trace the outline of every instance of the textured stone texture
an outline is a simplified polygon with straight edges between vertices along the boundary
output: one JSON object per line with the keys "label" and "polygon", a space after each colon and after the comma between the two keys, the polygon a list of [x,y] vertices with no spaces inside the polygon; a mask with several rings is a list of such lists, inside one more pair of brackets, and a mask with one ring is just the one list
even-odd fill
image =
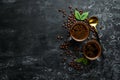
{"label": "textured stone texture", "polygon": [[[0,0],[0,80],[120,80],[120,27],[119,29],[120,23],[120,0]],[[99,30],[99,34],[101,37],[101,42],[105,51],[103,53],[105,58],[101,63],[97,62],[93,69],[89,71],[84,71],[81,73],[75,71],[70,68],[66,69],[66,67],[61,64],[61,59],[59,55],[62,51],[58,48],[60,43],[56,41],[56,35],[61,33],[64,32],[61,27],[60,27],[63,21],[61,14],[58,13],[57,10],[62,8],[68,10],[68,5],[72,5],[75,8],[83,9],[84,11],[88,11],[90,12],[90,16],[94,15],[98,16],[99,20],[99,25],[97,26],[101,26],[105,27],[101,30]],[[69,72],[65,71],[68,70]]]}

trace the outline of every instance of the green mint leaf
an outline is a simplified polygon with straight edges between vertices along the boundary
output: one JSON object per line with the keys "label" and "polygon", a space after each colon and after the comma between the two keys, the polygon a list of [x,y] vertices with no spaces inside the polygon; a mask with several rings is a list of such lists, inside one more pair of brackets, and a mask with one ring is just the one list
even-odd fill
{"label": "green mint leaf", "polygon": [[80,20],[85,20],[88,16],[89,13],[88,12],[84,12],[81,16]]}
{"label": "green mint leaf", "polygon": [[84,58],[83,62],[86,66],[88,64],[88,60]]}
{"label": "green mint leaf", "polygon": [[78,62],[78,63],[82,62],[84,58],[79,58],[74,60],[76,61],[74,62]]}
{"label": "green mint leaf", "polygon": [[74,14],[76,19],[79,20],[81,20],[81,16],[79,12],[80,11],[75,10],[75,14]]}
{"label": "green mint leaf", "polygon": [[79,58],[74,60],[76,61],[74,62],[80,63],[81,62],[85,65],[89,64],[88,63],[88,60],[84,58]]}

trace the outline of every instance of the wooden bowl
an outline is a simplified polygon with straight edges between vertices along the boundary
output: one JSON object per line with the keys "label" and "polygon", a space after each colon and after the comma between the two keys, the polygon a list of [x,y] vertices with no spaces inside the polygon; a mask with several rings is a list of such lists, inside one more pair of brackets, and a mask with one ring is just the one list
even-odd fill
{"label": "wooden bowl", "polygon": [[99,56],[100,58],[101,52],[101,45],[95,40],[91,40],[89,41],[85,44],[83,48],[83,52],[85,57],[90,60],[94,60],[98,58]]}
{"label": "wooden bowl", "polygon": [[88,38],[90,30],[89,29],[89,25],[86,23],[82,21],[78,21],[80,22],[75,23],[70,30],[71,37],[76,41],[78,41],[78,42],[86,40]]}

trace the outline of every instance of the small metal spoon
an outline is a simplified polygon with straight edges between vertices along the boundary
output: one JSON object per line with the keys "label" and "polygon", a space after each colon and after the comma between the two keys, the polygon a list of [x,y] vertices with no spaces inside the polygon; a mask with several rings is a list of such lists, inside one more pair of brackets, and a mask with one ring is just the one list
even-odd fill
{"label": "small metal spoon", "polygon": [[90,26],[95,28],[95,31],[98,32],[96,27],[98,24],[98,18],[94,16],[92,17],[90,17],[89,22]]}

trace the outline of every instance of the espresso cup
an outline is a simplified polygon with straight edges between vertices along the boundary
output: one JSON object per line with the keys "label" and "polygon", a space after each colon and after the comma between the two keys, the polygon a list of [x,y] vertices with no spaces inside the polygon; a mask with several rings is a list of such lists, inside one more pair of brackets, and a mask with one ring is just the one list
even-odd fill
{"label": "espresso cup", "polygon": [[91,40],[87,42],[83,47],[83,53],[86,58],[90,60],[95,60],[99,58],[101,54],[101,45],[96,41],[98,40]]}
{"label": "espresso cup", "polygon": [[76,41],[80,42],[86,40],[88,38],[90,30],[89,32],[89,25],[86,23],[82,21],[79,21],[77,22],[71,27],[70,32],[71,37]]}

